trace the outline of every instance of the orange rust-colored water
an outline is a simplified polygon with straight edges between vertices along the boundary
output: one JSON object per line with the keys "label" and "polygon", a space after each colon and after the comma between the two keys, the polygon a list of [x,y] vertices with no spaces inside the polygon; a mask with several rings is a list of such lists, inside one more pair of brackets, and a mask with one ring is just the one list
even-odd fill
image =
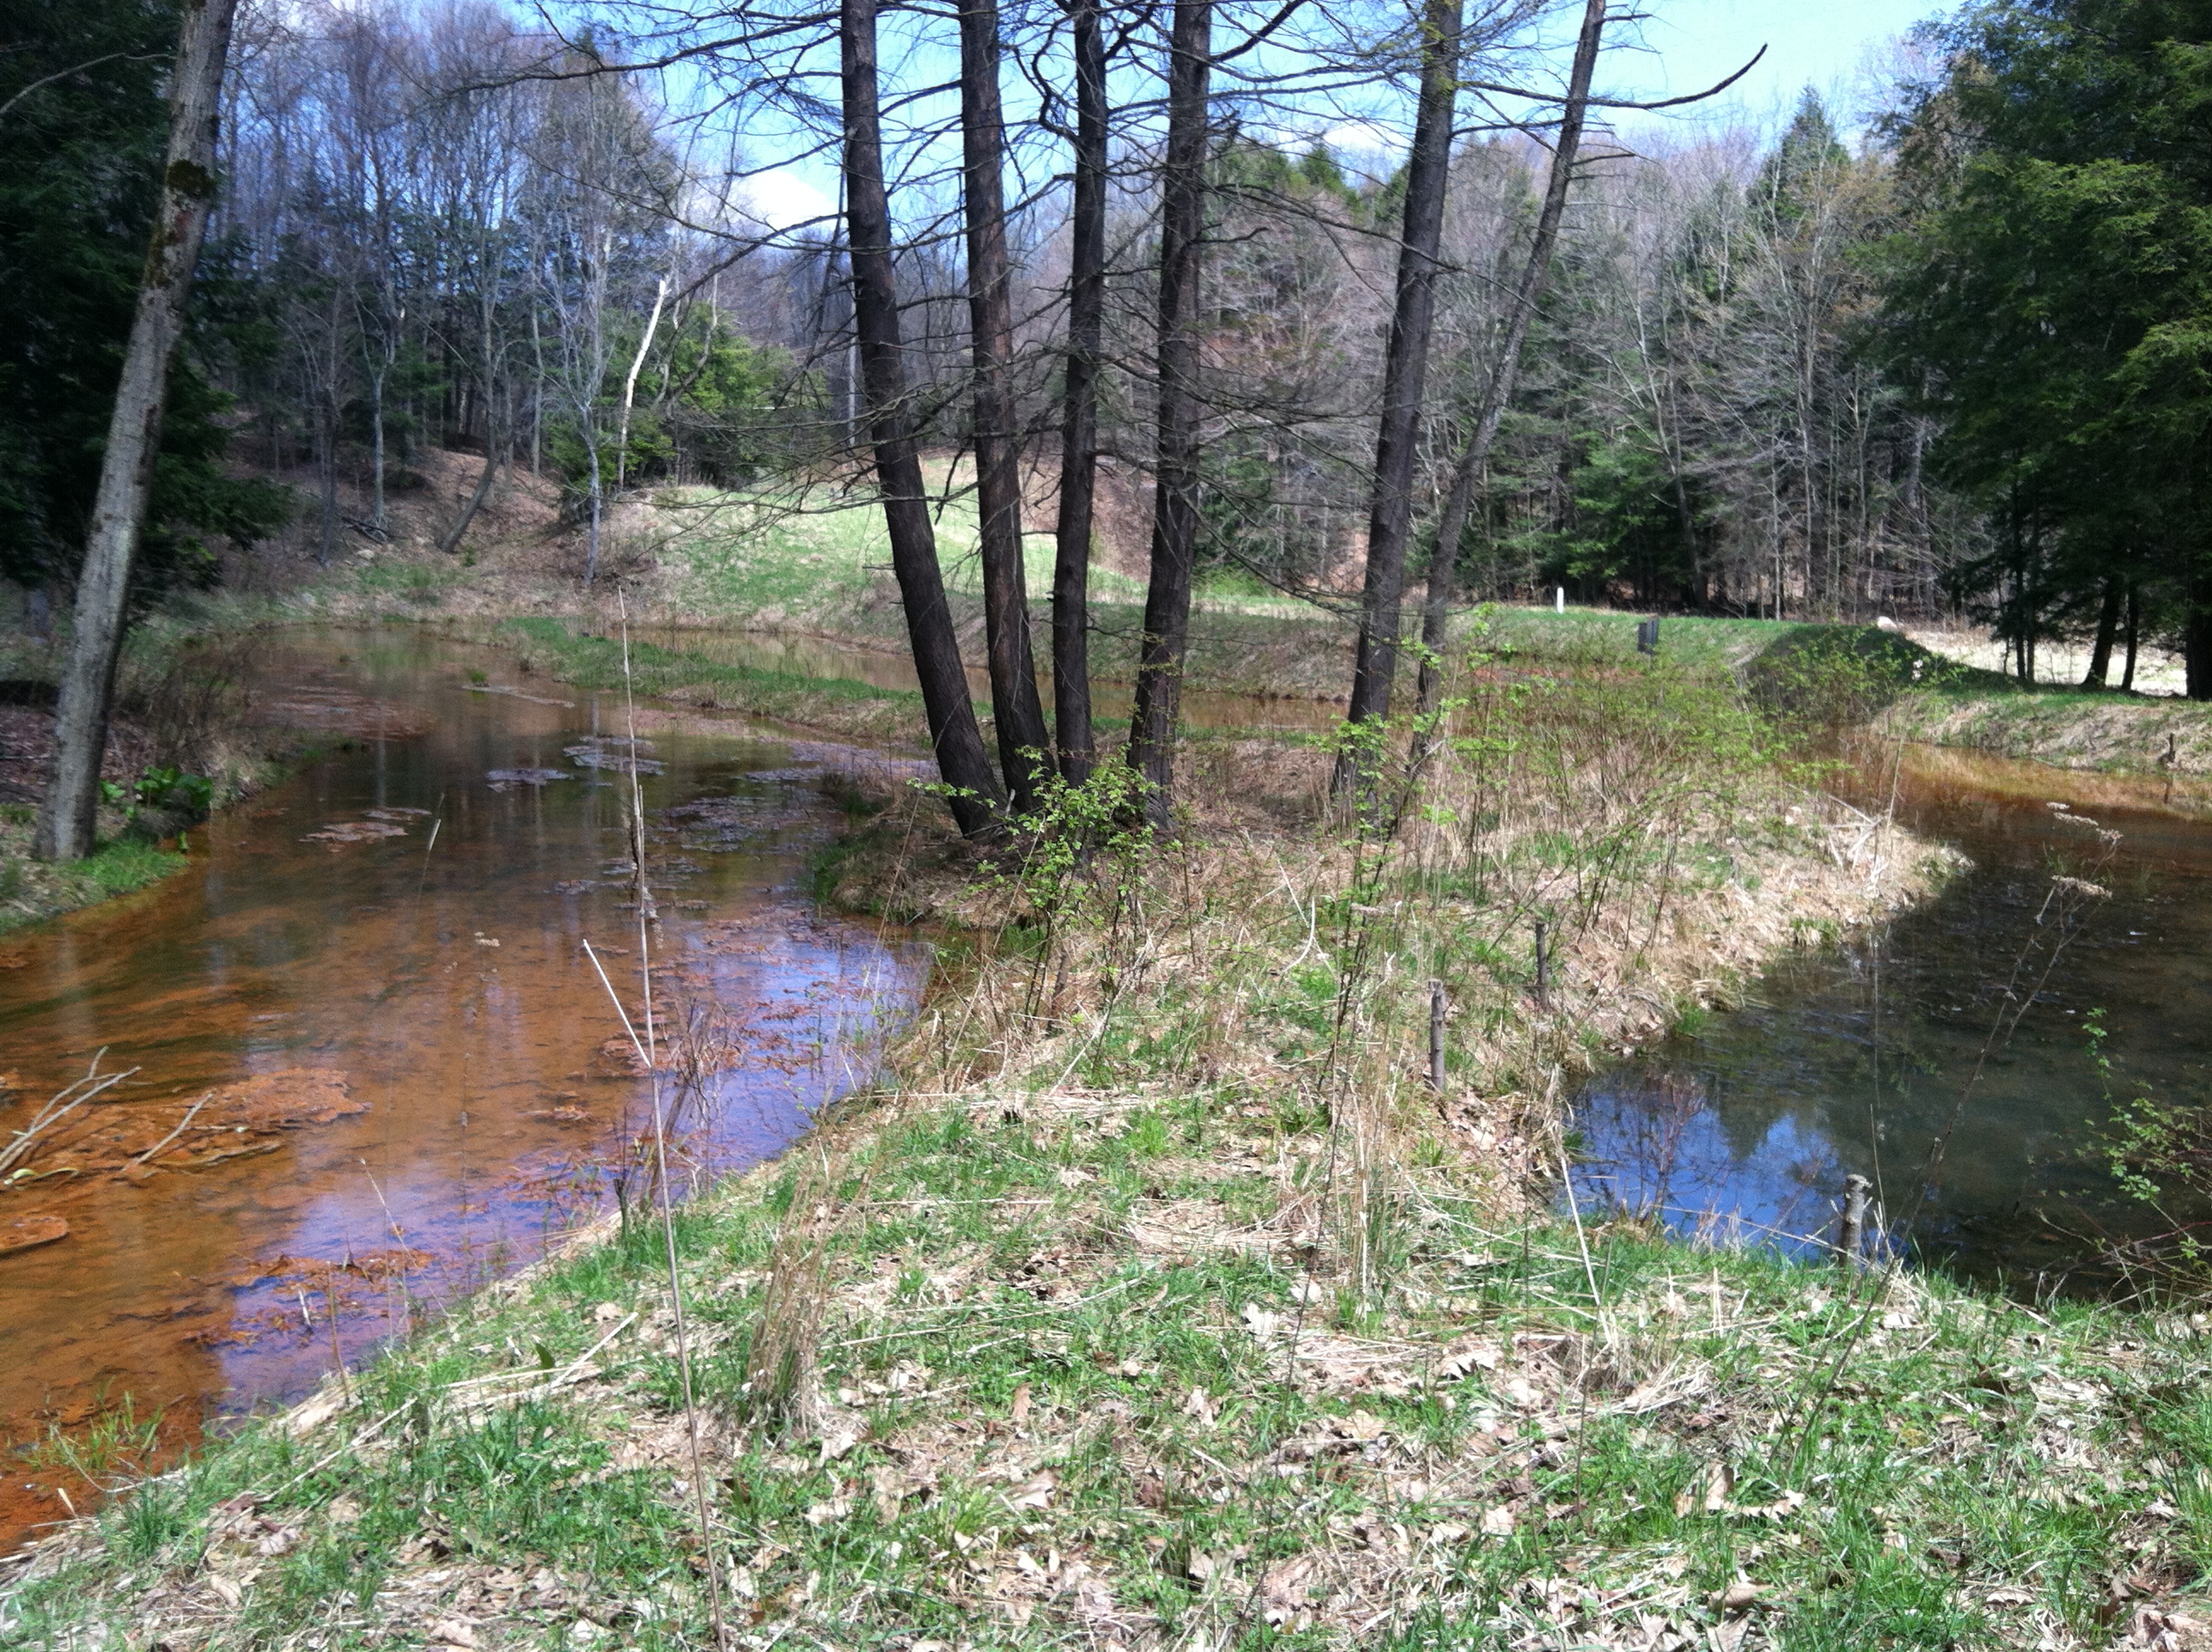
{"label": "orange rust-colored water", "polygon": [[[540,1256],[560,1233],[606,1206],[626,1148],[649,1123],[650,1088],[616,1043],[623,1026],[581,944],[600,945],[626,1004],[640,1005],[639,931],[626,878],[625,774],[580,762],[567,749],[623,732],[623,703],[514,677],[511,659],[409,631],[313,633],[272,645],[260,662],[262,700],[328,708],[328,725],[379,732],[301,763],[292,779],[192,834],[191,869],[149,890],[0,941],[0,1067],[14,1075],[0,1108],[2,1141],[104,1048],[103,1068],[139,1071],[92,1106],[139,1109],[173,1123],[202,1092],[258,1078],[339,1079],[366,1109],[243,1142],[255,1151],[225,1160],[203,1128],[188,1139],[198,1165],[126,1179],[91,1163],[72,1176],[63,1148],[30,1162],[61,1172],[0,1193],[0,1218],[59,1214],[67,1238],[0,1258],[1,1552],[82,1502],[88,1487],[27,1448],[59,1430],[161,1418],[159,1455],[189,1443],[209,1419],[293,1399],[456,1292]],[[817,915],[806,894],[807,859],[835,817],[817,784],[826,768],[864,757],[732,725],[674,733],[655,720],[653,773],[641,777],[662,925],[653,951],[662,1023],[716,1044],[715,1070],[680,1120],[687,1179],[741,1167],[788,1145],[818,1107],[868,1074],[880,1027],[912,999],[920,962],[895,938]],[[491,770],[556,769],[570,778],[494,787]]]}

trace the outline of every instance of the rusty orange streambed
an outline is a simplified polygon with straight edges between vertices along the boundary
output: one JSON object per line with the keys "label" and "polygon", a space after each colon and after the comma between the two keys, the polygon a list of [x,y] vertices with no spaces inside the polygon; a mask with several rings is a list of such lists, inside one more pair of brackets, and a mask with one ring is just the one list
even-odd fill
{"label": "rusty orange streambed", "polygon": [[[300,634],[264,651],[258,699],[349,738],[277,787],[192,834],[191,869],[157,887],[0,941],[0,1145],[88,1068],[137,1071],[58,1121],[0,1193],[0,1229],[37,1242],[0,1256],[0,1438],[7,1442],[0,1552],[65,1513],[87,1488],[34,1448],[52,1432],[158,1425],[157,1456],[189,1443],[208,1419],[294,1398],[455,1292],[539,1256],[557,1235],[606,1205],[630,1145],[650,1123],[651,1089],[582,943],[594,944],[634,1017],[642,1010],[638,918],[628,878],[626,714],[621,701],[514,677],[512,659],[400,629]],[[910,942],[819,916],[807,896],[807,860],[836,817],[819,784],[828,769],[878,760],[744,726],[656,715],[639,762],[660,925],[653,949],[656,1025],[703,1073],[680,1119],[684,1177],[720,1173],[775,1152],[872,1068],[882,1028],[912,1000],[921,963]]]}

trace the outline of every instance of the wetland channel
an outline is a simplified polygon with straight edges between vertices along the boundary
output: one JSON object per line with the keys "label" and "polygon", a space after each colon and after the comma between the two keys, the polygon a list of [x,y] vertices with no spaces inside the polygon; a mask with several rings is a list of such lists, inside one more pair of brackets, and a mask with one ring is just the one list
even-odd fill
{"label": "wetland channel", "polygon": [[[295,1399],[443,1301],[532,1260],[635,1181],[653,1093],[583,944],[593,943],[634,1017],[643,1007],[625,811],[629,759],[639,758],[661,927],[654,949],[657,1027],[690,1059],[676,1175],[687,1186],[775,1155],[827,1103],[868,1078],[927,970],[918,940],[816,910],[811,857],[837,829],[836,773],[915,766],[748,722],[641,704],[634,750],[622,700],[516,676],[511,656],[399,627],[280,632],[259,650],[256,693],[284,721],[334,736],[282,784],[192,833],[190,869],[149,890],[0,940],[0,1123],[13,1132],[90,1064],[131,1076],[84,1109],[104,1122],[0,1194],[0,1236],[64,1222],[64,1238],[0,1254],[1,1552],[69,1511],[33,1447],[55,1430],[135,1426],[166,1456],[216,1419]],[[1812,1246],[1848,1170],[1875,1175],[1895,1237],[1924,1258],[2013,1284],[2101,1280],[2096,1244],[2142,1230],[2094,1148],[2114,1088],[2201,1102],[2212,1056],[2212,805],[2147,784],[1911,747],[1862,751],[1838,788],[1960,848],[1972,864],[1935,899],[1877,929],[1778,963],[1738,1007],[1592,1076],[1576,1099],[1579,1200],[1650,1213],[1679,1230]],[[902,663],[824,643],[685,631],[653,640],[734,663],[907,687]],[[2053,876],[2080,876],[2108,889],[2047,972],[2040,964]],[[1193,722],[1304,726],[1338,714],[1322,705],[1212,696],[1192,706]],[[2112,1075],[2098,1068],[2082,1025],[2100,1011]]]}

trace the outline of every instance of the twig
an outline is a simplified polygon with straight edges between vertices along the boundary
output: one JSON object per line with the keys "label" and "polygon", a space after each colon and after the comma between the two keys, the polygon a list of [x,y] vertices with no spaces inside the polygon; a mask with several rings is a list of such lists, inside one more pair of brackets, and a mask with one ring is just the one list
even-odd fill
{"label": "twig", "polygon": [[64,1118],[113,1086],[140,1072],[137,1066],[102,1078],[97,1078],[99,1063],[107,1047],[102,1047],[94,1055],[86,1075],[49,1098],[29,1124],[15,1132],[8,1146],[0,1149],[0,1175],[4,1175],[29,1157],[42,1138]]}
{"label": "twig", "polygon": [[176,1127],[159,1143],[134,1157],[132,1163],[143,1164],[163,1151],[183,1133],[214,1093],[211,1090],[195,1102]]}

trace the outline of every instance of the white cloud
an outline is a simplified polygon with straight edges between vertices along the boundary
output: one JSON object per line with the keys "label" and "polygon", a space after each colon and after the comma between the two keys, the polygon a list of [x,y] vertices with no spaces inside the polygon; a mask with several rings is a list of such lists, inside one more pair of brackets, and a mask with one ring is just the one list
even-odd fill
{"label": "white cloud", "polygon": [[733,215],[768,229],[782,230],[817,220],[828,220],[836,213],[835,199],[789,168],[777,168],[736,181],[731,191]]}
{"label": "white cloud", "polygon": [[1347,121],[1330,127],[1321,134],[1322,140],[1337,155],[1390,160],[1393,164],[1409,145],[1404,133],[1374,120]]}

